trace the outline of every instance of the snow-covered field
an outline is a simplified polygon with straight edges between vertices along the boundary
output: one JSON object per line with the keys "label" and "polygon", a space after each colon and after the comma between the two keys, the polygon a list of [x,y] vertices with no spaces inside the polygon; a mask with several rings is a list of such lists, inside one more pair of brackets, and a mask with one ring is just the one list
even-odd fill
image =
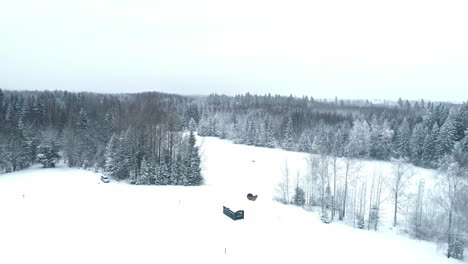
{"label": "snow-covered field", "polygon": [[[204,174],[206,185],[199,187],[151,186],[136,186],[115,181],[105,184],[100,181],[100,174],[82,170],[61,167],[53,169],[43,169],[36,167],[19,172],[0,175],[0,263],[238,263],[419,263],[423,264],[460,263],[444,258],[443,249],[433,243],[416,241],[394,233],[385,227],[379,232],[357,230],[340,223],[322,224],[317,214],[292,206],[283,205],[272,200],[286,159],[293,179],[297,172],[306,173],[306,154],[238,145],[214,138],[204,138],[200,140]],[[245,209],[245,220],[232,221],[222,213],[223,204],[234,210]],[[367,162],[363,171],[372,171],[372,166],[389,167],[385,162]],[[256,202],[251,202],[245,198],[248,192],[260,195]],[[430,178],[430,171],[420,170],[422,174],[426,173]]]}

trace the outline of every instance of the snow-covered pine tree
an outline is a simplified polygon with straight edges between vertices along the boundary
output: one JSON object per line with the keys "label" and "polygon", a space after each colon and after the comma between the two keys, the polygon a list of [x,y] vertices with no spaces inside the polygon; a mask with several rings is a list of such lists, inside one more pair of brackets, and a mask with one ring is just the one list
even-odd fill
{"label": "snow-covered pine tree", "polygon": [[382,130],[382,126],[380,125],[378,120],[375,114],[374,114],[371,119],[370,126],[371,131],[370,134],[370,142],[371,142],[369,151],[369,155],[370,157],[380,159],[380,151],[382,147],[381,140]]}
{"label": "snow-covered pine tree", "polygon": [[305,194],[303,189],[297,185],[295,189],[295,191],[293,197],[293,204],[297,205],[298,206],[303,206],[305,203]]}
{"label": "snow-covered pine tree", "polygon": [[198,135],[203,136],[210,136],[210,129],[208,120],[205,117],[201,119],[198,126]]}
{"label": "snow-covered pine tree", "polygon": [[373,205],[370,209],[368,223],[368,228],[369,230],[372,226],[377,232],[377,228],[379,221],[380,217],[379,216],[379,208],[377,205]]}
{"label": "snow-covered pine tree", "polygon": [[219,126],[218,124],[218,128],[219,138],[222,139],[227,139],[228,137],[228,132],[226,126],[226,124],[222,123]]}
{"label": "snow-covered pine tree", "polygon": [[325,155],[330,154],[331,150],[330,136],[331,134],[328,127],[324,122],[323,120],[320,120],[318,125],[315,129],[315,131],[314,136],[312,142],[312,153],[322,154]]}
{"label": "snow-covered pine tree", "polygon": [[431,130],[430,130],[425,138],[423,146],[422,160],[422,164],[428,167],[436,167],[436,162],[439,158],[437,154],[437,140],[439,132],[439,128],[436,122],[434,124]]}
{"label": "snow-covered pine tree", "polygon": [[424,148],[423,148],[426,136],[428,134],[423,124],[419,123],[414,127],[412,135],[410,141],[411,156],[411,160],[414,164],[418,165],[421,164],[423,157]]}
{"label": "snow-covered pine tree", "polygon": [[114,134],[118,132],[119,123],[119,119],[118,112],[117,110],[113,108],[108,112],[106,114],[102,125],[103,129],[103,131],[102,131],[104,135],[106,140],[110,139],[110,137]]}
{"label": "snow-covered pine tree", "polygon": [[382,125],[382,133],[380,137],[380,145],[381,147],[379,153],[380,158],[384,160],[388,160],[390,158],[392,150],[392,141],[394,136],[394,132],[387,121],[385,119]]}
{"label": "snow-covered pine tree", "polygon": [[256,140],[256,129],[253,121],[251,117],[249,117],[247,123],[246,132],[245,143],[248,145],[254,145]]}
{"label": "snow-covered pine tree", "polygon": [[200,159],[198,147],[196,145],[196,139],[194,134],[191,130],[190,132],[188,142],[188,150],[187,165],[188,163],[187,170],[187,177],[188,185],[200,185],[203,183],[203,179],[201,173],[201,159]]}
{"label": "snow-covered pine tree", "polygon": [[294,140],[293,135],[293,125],[291,117],[289,117],[285,128],[285,134],[284,134],[282,147],[287,150],[295,150]]}
{"label": "snow-covered pine tree", "polygon": [[128,130],[124,136],[112,135],[106,148],[105,153],[105,171],[107,175],[120,179],[127,179],[130,175],[130,171],[134,171],[135,167],[131,165],[131,159],[129,156],[129,147],[130,143],[128,139]]}
{"label": "snow-covered pine tree", "polygon": [[189,184],[189,173],[187,165],[187,162],[184,161],[180,159],[178,159],[176,163],[177,165],[176,174],[177,172],[177,181],[174,183],[178,185],[188,186]]}
{"label": "snow-covered pine tree", "polygon": [[436,149],[438,157],[442,157],[447,154],[451,154],[453,150],[453,147],[456,141],[457,133],[455,123],[456,113],[454,107],[441,127],[437,139],[437,149]]}
{"label": "snow-covered pine tree", "polygon": [[231,117],[232,121],[232,130],[230,134],[230,138],[232,139],[235,144],[241,144],[242,140],[242,134],[243,136],[242,130],[239,126],[239,124],[236,116],[234,115]]}
{"label": "snow-covered pine tree", "polygon": [[42,144],[38,146],[37,157],[37,161],[42,164],[44,168],[53,168],[58,160],[60,156],[58,154],[58,150],[54,143],[53,142],[50,144]]}
{"label": "snow-covered pine tree", "polygon": [[265,142],[264,144],[266,147],[273,148],[275,147],[275,141],[273,129],[272,125],[271,120],[268,116],[265,120],[264,125],[264,134]]}
{"label": "snow-covered pine tree", "polygon": [[304,130],[299,139],[299,144],[298,142],[299,147],[299,151],[307,153],[311,153],[312,151],[312,145],[311,132],[308,130]]}
{"label": "snow-covered pine tree", "polygon": [[39,98],[40,97],[36,97],[34,101],[34,102],[31,113],[32,117],[35,122],[37,126],[41,127],[44,125],[45,121],[45,107],[44,105]]}
{"label": "snow-covered pine tree", "polygon": [[150,161],[146,158],[144,158],[142,162],[141,169],[141,174],[139,178],[136,182],[136,184],[147,185],[145,184],[150,184],[150,179],[153,178],[155,173],[153,169],[154,169]]}
{"label": "snow-covered pine tree", "polygon": [[194,119],[192,117],[189,122],[189,123],[188,127],[189,131],[196,131],[197,129],[197,125]]}
{"label": "snow-covered pine tree", "polygon": [[96,152],[95,149],[96,145],[93,141],[94,137],[91,136],[92,132],[91,131],[91,127],[86,110],[83,108],[81,108],[78,117],[76,126],[77,130],[77,138],[78,140],[76,148],[77,156],[78,160],[76,165],[82,167],[87,168],[92,165],[91,161],[92,161]]}
{"label": "snow-covered pine tree", "polygon": [[159,167],[159,171],[157,181],[158,184],[159,182],[159,185],[168,185],[170,181],[170,172],[168,167],[166,163],[163,159]]}
{"label": "snow-covered pine tree", "polygon": [[213,117],[209,118],[209,136],[217,137],[219,136],[218,125],[217,119]]}
{"label": "snow-covered pine tree", "polygon": [[130,127],[125,132],[120,138],[120,147],[118,151],[118,157],[120,161],[118,175],[119,179],[125,179],[129,177],[131,171],[134,171],[138,176],[139,172],[137,166],[137,161],[136,156],[138,148],[137,142],[135,142],[137,138],[136,132],[134,128]]}
{"label": "snow-covered pine tree", "polygon": [[395,148],[395,153],[397,157],[402,158],[406,158],[410,156],[410,145],[411,131],[407,120],[405,116],[397,131],[396,137]]}
{"label": "snow-covered pine tree", "polygon": [[364,158],[368,157],[370,148],[370,130],[369,126],[365,120],[355,120],[352,128],[350,132],[348,145],[347,150],[350,156],[351,157]]}
{"label": "snow-covered pine tree", "polygon": [[458,233],[457,233],[454,238],[452,244],[448,245],[448,252],[450,252],[450,256],[453,258],[461,260],[465,259],[464,258],[464,251],[465,245],[463,237]]}
{"label": "snow-covered pine tree", "polygon": [[120,140],[118,135],[114,134],[113,134],[110,139],[107,145],[105,153],[105,166],[104,170],[106,174],[113,177],[117,177],[118,175],[120,165],[121,167],[120,160]]}
{"label": "snow-covered pine tree", "polygon": [[27,153],[28,164],[29,163],[33,163],[36,159],[37,153],[37,149],[39,145],[40,140],[37,129],[32,125],[30,124],[25,124],[21,119],[18,124],[19,128],[19,132],[21,133],[23,139],[23,143],[25,148],[25,153]]}
{"label": "snow-covered pine tree", "polygon": [[360,215],[358,215],[357,218],[357,227],[360,229],[364,229],[365,227],[365,223],[364,216]]}

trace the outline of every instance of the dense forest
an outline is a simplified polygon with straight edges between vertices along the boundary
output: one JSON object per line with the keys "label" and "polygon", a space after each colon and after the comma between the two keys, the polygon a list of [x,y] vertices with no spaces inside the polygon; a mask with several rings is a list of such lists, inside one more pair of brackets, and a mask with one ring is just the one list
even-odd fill
{"label": "dense forest", "polygon": [[[184,107],[190,104],[190,99],[179,96],[154,93],[107,95],[88,93],[72,93],[64,91],[26,92],[0,91],[0,172],[8,172],[20,170],[36,162],[40,162],[46,167],[53,167],[60,157],[71,167],[78,167],[97,170],[102,169],[109,175],[117,179],[129,179],[132,183],[143,184],[200,185],[203,181],[200,169],[200,159],[193,129],[189,130],[190,119],[182,121]],[[186,127],[189,133],[183,132]]]}
{"label": "dense forest", "polygon": [[202,116],[199,126],[199,134],[230,139],[237,143],[268,147],[277,147],[289,150],[328,155],[333,154],[340,157],[346,156],[364,159],[389,160],[394,157],[427,168],[440,168],[445,156],[458,152],[457,158],[466,157],[468,150],[468,103],[458,104],[424,102],[424,100],[412,102],[400,100],[394,104],[374,104],[368,101],[345,101],[336,99],[330,102],[318,101],[307,97],[261,96],[246,94],[233,97],[214,95],[208,96],[202,105]]}
{"label": "dense forest", "polygon": [[[334,100],[329,102],[308,97],[243,95],[232,97],[214,94],[206,97],[187,97],[153,92],[149,93],[109,95],[89,93],[74,93],[63,91],[28,92],[0,91],[0,172],[15,171],[29,166],[40,158],[47,164],[46,156],[56,159],[59,154],[70,167],[104,168],[112,175],[121,179],[130,178],[135,179],[144,175],[143,171],[157,169],[163,175],[180,175],[192,165],[195,154],[189,152],[197,152],[190,135],[183,132],[198,131],[199,136],[213,136],[229,139],[236,143],[343,157],[384,160],[395,158],[427,168],[439,168],[447,156],[452,156],[464,167],[468,150],[468,104],[427,103],[422,100],[412,102],[400,100],[395,105],[374,103],[367,101]],[[161,183],[178,182],[173,176],[165,176]]]}

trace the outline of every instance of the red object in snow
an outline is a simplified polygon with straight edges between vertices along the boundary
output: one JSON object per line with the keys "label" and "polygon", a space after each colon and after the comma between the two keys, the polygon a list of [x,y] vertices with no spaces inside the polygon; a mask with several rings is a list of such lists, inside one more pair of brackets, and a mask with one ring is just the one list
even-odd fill
{"label": "red object in snow", "polygon": [[258,195],[253,196],[255,195],[251,194],[250,192],[247,196],[247,199],[253,201],[255,201],[257,199]]}

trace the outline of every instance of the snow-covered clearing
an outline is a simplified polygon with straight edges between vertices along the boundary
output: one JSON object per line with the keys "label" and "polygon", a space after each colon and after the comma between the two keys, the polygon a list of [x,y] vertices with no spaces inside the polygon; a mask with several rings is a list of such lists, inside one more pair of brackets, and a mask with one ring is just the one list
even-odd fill
{"label": "snow-covered clearing", "polygon": [[[200,187],[151,186],[138,186],[112,181],[107,184],[101,183],[99,174],[87,171],[62,167],[51,169],[33,168],[19,172],[0,175],[0,263],[205,263],[433,263],[460,263],[444,258],[443,249],[431,243],[412,240],[401,235],[396,235],[385,227],[379,232],[357,230],[340,223],[322,224],[317,214],[275,202],[272,198],[286,159],[294,179],[297,170],[305,173],[307,155],[279,150],[236,145],[216,138],[200,138],[204,174],[207,184]],[[223,205],[235,210],[245,209],[245,220],[234,221],[222,214]],[[248,192],[259,195],[257,201],[251,202],[245,198]],[[368,162],[377,166],[389,166],[384,163]],[[373,171],[365,166],[365,171]]]}

